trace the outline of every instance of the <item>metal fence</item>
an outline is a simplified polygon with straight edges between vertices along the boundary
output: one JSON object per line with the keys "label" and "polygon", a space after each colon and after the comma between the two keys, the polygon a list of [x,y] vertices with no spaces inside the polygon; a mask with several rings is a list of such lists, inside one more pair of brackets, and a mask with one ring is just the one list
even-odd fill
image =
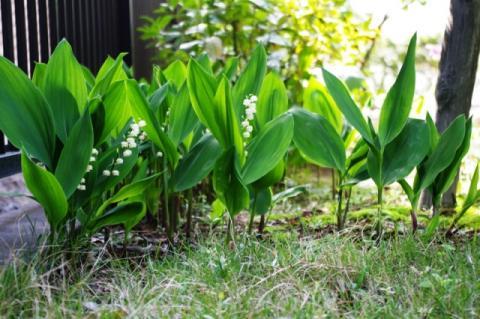
{"label": "metal fence", "polygon": [[[121,52],[131,52],[131,46],[130,9],[129,0],[0,0],[0,54],[14,62],[30,76],[33,71],[36,62],[46,62],[55,46],[62,38],[66,38],[70,43],[79,62],[96,72],[100,67],[107,55],[115,56]],[[20,171],[19,155],[13,146],[11,146],[0,131],[0,178]],[[130,64],[130,55],[125,60]]]}

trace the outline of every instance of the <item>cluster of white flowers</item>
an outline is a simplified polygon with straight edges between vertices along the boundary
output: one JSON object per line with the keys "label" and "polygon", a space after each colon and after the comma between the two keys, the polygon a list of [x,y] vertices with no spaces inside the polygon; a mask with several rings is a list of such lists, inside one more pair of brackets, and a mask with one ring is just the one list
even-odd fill
{"label": "cluster of white flowers", "polygon": [[247,139],[248,138],[250,137],[253,131],[253,127],[251,124],[254,118],[256,111],[257,96],[253,95],[251,95],[244,99],[243,104],[245,107],[245,117],[241,124],[242,124],[243,130],[243,137]]}
{"label": "cluster of white flowers", "polygon": [[[84,173],[88,173],[93,170],[93,166],[91,163],[95,162],[99,153],[99,151],[95,148],[93,148],[91,154],[89,161],[89,164],[87,165],[86,172]],[[79,185],[77,186],[77,190],[86,191],[85,178],[82,178]]]}

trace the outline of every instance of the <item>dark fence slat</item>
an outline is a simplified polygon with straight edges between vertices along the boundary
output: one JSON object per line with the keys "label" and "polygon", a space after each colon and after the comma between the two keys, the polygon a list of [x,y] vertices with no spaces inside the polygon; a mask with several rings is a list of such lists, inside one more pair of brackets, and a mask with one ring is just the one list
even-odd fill
{"label": "dark fence slat", "polygon": [[35,62],[39,61],[38,39],[37,16],[37,12],[36,1],[32,0],[27,2],[27,11],[28,31],[29,49],[30,71],[32,75],[35,66]]}
{"label": "dark fence slat", "polygon": [[49,54],[49,43],[48,32],[49,34],[48,25],[48,14],[47,16],[48,8],[48,4],[47,0],[38,0],[38,9],[39,31],[39,42],[40,50],[39,54],[40,56],[39,60],[43,62],[47,61]]}
{"label": "dark fence slat", "polygon": [[15,10],[15,17],[16,39],[16,43],[17,55],[18,63],[17,61],[18,66],[26,72],[28,71],[28,66],[29,62],[28,60],[27,43],[28,39],[27,38],[26,21],[24,1],[22,0],[14,0]]}
{"label": "dark fence slat", "polygon": [[13,61],[14,59],[14,44],[13,31],[12,6],[11,0],[1,0],[1,7],[2,27],[3,53],[5,57]]}

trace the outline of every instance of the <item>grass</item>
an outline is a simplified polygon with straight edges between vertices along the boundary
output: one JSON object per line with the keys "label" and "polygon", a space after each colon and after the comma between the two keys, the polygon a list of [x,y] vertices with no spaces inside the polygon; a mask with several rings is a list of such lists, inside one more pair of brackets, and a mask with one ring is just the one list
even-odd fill
{"label": "grass", "polygon": [[31,317],[62,318],[76,317],[99,318],[253,318],[282,317],[295,318],[346,317],[357,318],[474,317],[480,315],[480,245],[475,241],[460,243],[447,242],[426,244],[412,237],[387,240],[378,245],[346,236],[328,235],[316,240],[314,236],[298,237],[295,232],[279,232],[262,241],[249,237],[238,238],[235,245],[225,246],[222,239],[213,234],[193,247],[186,247],[166,257],[155,259],[149,257],[137,262],[103,256],[90,257],[75,269],[70,269],[66,263],[51,270],[37,259],[28,264],[17,262],[3,269],[0,275],[0,306],[2,316],[8,318]]}

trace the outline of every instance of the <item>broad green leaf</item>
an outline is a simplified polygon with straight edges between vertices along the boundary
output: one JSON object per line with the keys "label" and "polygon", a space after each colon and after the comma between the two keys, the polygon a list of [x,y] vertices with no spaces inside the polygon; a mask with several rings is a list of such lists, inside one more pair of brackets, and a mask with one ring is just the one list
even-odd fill
{"label": "broad green leaf", "polygon": [[116,59],[114,60],[110,57],[105,61],[96,77],[94,86],[90,92],[89,96],[92,98],[105,95],[113,84],[118,81],[126,80],[127,77],[123,69],[123,59],[126,53],[120,53]]}
{"label": "broad green leaf", "polygon": [[420,182],[416,184],[415,191],[422,190],[431,185],[437,176],[451,164],[465,137],[465,118],[463,114],[454,120],[439,138],[437,146],[424,162],[419,167],[418,173],[420,178]]}
{"label": "broad green leaf", "polygon": [[82,67],[75,58],[71,47],[66,40],[62,40],[57,46],[49,60],[46,68],[43,91],[46,98],[53,111],[57,134],[62,141],[65,142],[70,130],[76,122],[86,106],[87,98],[87,86]]}
{"label": "broad green leaf", "polygon": [[129,120],[134,112],[130,109],[134,107],[131,100],[129,100],[128,95],[127,87],[123,81],[118,81],[112,85],[106,94],[103,103],[105,110],[104,124],[100,136],[97,141],[97,145],[103,143],[109,136],[118,134]]}
{"label": "broad green leaf", "polygon": [[55,177],[62,186],[67,199],[73,194],[84,175],[91,156],[93,145],[93,131],[90,114],[87,110],[84,114],[72,128],[60,155],[55,171]]}
{"label": "broad green leaf", "polygon": [[452,184],[454,182],[455,178],[459,171],[462,160],[468,152],[470,146],[470,142],[472,129],[472,120],[471,118],[466,121],[465,127],[465,133],[463,139],[460,146],[457,150],[453,159],[447,168],[440,173],[435,180],[433,187],[435,194],[444,194]]}
{"label": "broad green leaf", "polygon": [[[239,58],[237,57],[232,57],[228,59],[225,64],[225,67],[221,74],[224,74],[230,81],[235,76],[238,66],[239,62]],[[219,79],[220,78],[216,79],[219,80]]]}
{"label": "broad green leaf", "polygon": [[344,84],[336,77],[325,69],[322,68],[324,80],[330,94],[345,117],[348,122],[358,131],[365,140],[371,144],[375,144],[368,124],[367,123],[360,110],[353,100]]}
{"label": "broad green leaf", "polygon": [[96,212],[95,215],[97,217],[103,216],[104,211],[109,205],[140,196],[144,193],[144,192],[155,180],[155,179],[159,177],[160,173],[158,173],[130,184],[124,186],[116,193],[103,203]]}
{"label": "broad green leaf", "polygon": [[300,153],[309,161],[323,167],[327,167],[336,169],[344,174],[346,167],[346,160],[345,149],[342,138],[338,134],[332,124],[323,117],[317,114],[312,113],[302,109],[294,109],[292,112],[295,123],[295,127],[293,140]]}
{"label": "broad green leaf", "polygon": [[235,216],[237,214],[243,209],[248,207],[249,203],[249,194],[247,189],[237,177],[234,163],[235,159],[235,151],[233,147],[223,153],[221,157],[218,159],[213,172],[213,186],[218,198],[222,201],[231,216]]}
{"label": "broad green leaf", "polygon": [[408,198],[412,205],[412,208],[416,208],[416,195],[414,192],[412,188],[405,179],[402,179],[398,181]]}
{"label": "broad green leaf", "polygon": [[165,132],[161,128],[152,111],[149,107],[147,102],[143,94],[140,90],[136,81],[134,80],[121,81],[125,86],[127,94],[126,100],[136,121],[143,120],[148,124],[143,129],[147,134],[149,139],[159,148],[165,153],[171,166],[173,167],[177,164],[178,158],[176,147]]}
{"label": "broad green leaf", "polygon": [[105,214],[94,220],[90,224],[91,232],[95,232],[102,228],[107,226],[118,225],[124,225],[125,229],[127,233],[137,224],[142,220],[146,213],[146,207],[145,202],[141,201],[131,201],[133,202],[122,203],[105,213]]}
{"label": "broad green leaf", "polygon": [[212,135],[208,134],[203,137],[184,157],[176,168],[172,178],[174,192],[180,192],[191,188],[197,184],[209,174],[213,169],[217,160],[222,154],[222,148],[217,141]]}
{"label": "broad green leaf", "polygon": [[258,189],[267,188],[281,181],[284,176],[285,170],[285,161],[281,160],[274,168],[261,178],[250,185],[255,189]]}
{"label": "broad green leaf", "polygon": [[430,146],[429,153],[432,153],[435,148],[437,147],[438,142],[440,138],[440,135],[434,122],[430,115],[430,114],[427,113],[427,115],[426,122],[429,129],[430,142]]}
{"label": "broad green leaf", "polygon": [[47,64],[38,62],[34,64],[36,65],[35,66],[32,78],[32,81],[35,86],[40,89],[44,87],[44,83],[46,70]]}
{"label": "broad green leaf", "polygon": [[187,74],[187,69],[183,62],[176,60],[167,67],[163,72],[164,75],[167,80],[174,84],[176,89],[179,90],[184,82],[185,82]]}
{"label": "broad green leaf", "polygon": [[335,128],[338,134],[341,134],[343,129],[343,121],[342,114],[335,103],[335,102],[328,92],[327,88],[314,78],[310,78],[308,85],[305,89],[303,96],[304,108],[311,112],[316,113],[322,116],[328,120]]}
{"label": "broad green leaf", "polygon": [[226,139],[226,147],[234,146],[239,155],[243,155],[243,151],[244,147],[242,133],[240,127],[240,122],[234,109],[232,103],[231,90],[230,85],[226,77],[223,77],[217,89],[214,100],[216,116],[216,118],[222,127],[223,135]]}
{"label": "broad green leaf", "polygon": [[188,65],[187,80],[192,106],[201,123],[207,127],[222,145],[222,146],[227,147],[226,136],[224,136],[223,127],[224,123],[218,121],[214,99],[217,88],[215,78],[210,74],[195,60],[191,59]]}
{"label": "broad green leaf", "polygon": [[381,147],[384,147],[394,139],[398,135],[399,135],[406,123],[412,106],[415,88],[415,65],[416,33],[410,41],[407,53],[402,67],[393,86],[389,91],[387,95],[381,110],[378,134]]}
{"label": "broad green leaf", "polygon": [[68,206],[67,199],[61,186],[53,174],[35,164],[26,155],[22,150],[21,163],[22,161],[22,170],[26,185],[29,190],[34,196],[36,200],[40,203],[43,208],[48,221],[52,228],[56,229],[67,214]]}
{"label": "broad green leaf", "polygon": [[476,167],[470,183],[469,189],[464,201],[463,206],[464,207],[469,207],[475,204],[478,192],[479,170],[479,165],[477,161],[477,165]]}
{"label": "broad green leaf", "polygon": [[251,141],[246,148],[248,155],[246,159],[245,164],[241,169],[241,180],[246,185],[253,183],[271,171],[283,158],[291,142],[294,131],[294,121],[291,114],[287,113],[266,124]]}
{"label": "broad green leaf", "polygon": [[279,75],[275,73],[268,73],[263,82],[259,93],[256,111],[256,118],[260,129],[268,122],[284,113],[288,110],[288,98],[285,86]]}
{"label": "broad green leaf", "polygon": [[270,187],[266,187],[268,188],[263,188],[255,190],[256,191],[251,192],[250,197],[251,195],[250,204],[250,210],[254,212],[254,214],[258,215],[262,215],[266,214],[269,210],[271,206],[272,202],[272,191]]}
{"label": "broad green leaf", "polygon": [[423,120],[410,119],[406,124],[400,134],[386,146],[383,157],[382,170],[382,184],[387,185],[404,178],[425,158],[429,150],[429,132],[428,128]]}
{"label": "broad green leaf", "polygon": [[370,147],[367,157],[367,167],[369,176],[370,176],[377,186],[378,187],[383,187],[382,170],[382,163],[379,152],[371,148]]}
{"label": "broad green leaf", "polygon": [[298,185],[300,186],[295,186],[287,189],[279,193],[274,194],[272,198],[273,205],[274,204],[275,204],[283,200],[284,200],[304,194],[308,193],[307,189],[307,185]]}
{"label": "broad green leaf", "polygon": [[266,70],[266,65],[267,59],[266,52],[263,46],[258,45],[252,53],[249,61],[243,71],[238,80],[233,88],[233,102],[234,108],[238,117],[242,114],[244,109],[243,101],[249,94],[258,95]]}
{"label": "broad green leaf", "polygon": [[50,169],[53,165],[53,156],[55,149],[55,126],[52,111],[43,96],[22,71],[4,57],[0,57],[0,129],[8,138],[10,142],[18,148],[24,148],[27,153],[46,164]]}
{"label": "broad green leaf", "polygon": [[187,85],[188,84],[184,83],[175,97],[172,105],[170,109],[169,123],[169,127],[168,134],[174,144],[178,146],[192,131],[197,123],[198,123],[198,119],[194,111],[190,102],[190,98]]}

